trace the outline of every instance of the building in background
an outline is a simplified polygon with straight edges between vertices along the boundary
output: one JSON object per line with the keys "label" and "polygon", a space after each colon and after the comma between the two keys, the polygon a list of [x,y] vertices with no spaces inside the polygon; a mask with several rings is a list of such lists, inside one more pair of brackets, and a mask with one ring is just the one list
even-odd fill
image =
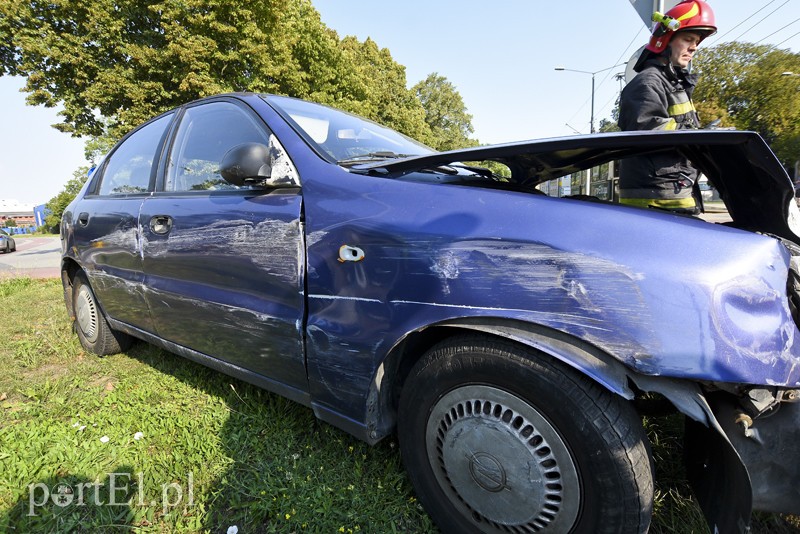
{"label": "building in background", "polygon": [[23,204],[15,200],[9,199],[0,199],[0,226],[11,233],[30,233],[36,230],[38,226],[34,212],[34,206],[29,204]]}

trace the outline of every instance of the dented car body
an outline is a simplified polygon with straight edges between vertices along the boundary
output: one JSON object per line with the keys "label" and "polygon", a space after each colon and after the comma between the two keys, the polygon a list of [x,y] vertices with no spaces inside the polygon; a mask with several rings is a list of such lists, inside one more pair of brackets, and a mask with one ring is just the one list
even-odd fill
{"label": "dented car body", "polygon": [[[727,131],[610,134],[524,142],[437,153],[372,123],[320,106],[282,97],[236,93],[198,101],[158,117],[130,134],[113,149],[63,216],[62,227],[64,298],[84,347],[101,354],[121,349],[131,335],[310,406],[318,417],[373,444],[397,430],[406,466],[425,506],[443,530],[504,531],[522,527],[561,532],[611,521],[613,503],[603,501],[604,481],[595,479],[578,429],[553,406],[564,400],[525,380],[491,379],[492,357],[534,381],[552,372],[567,378],[599,406],[598,396],[632,413],[636,399],[649,394],[666,398],[687,420],[688,471],[709,522],[722,532],[746,531],[752,508],[800,514],[800,335],[798,331],[800,228],[791,181],[762,139],[754,133]],[[542,194],[537,185],[602,163],[665,151],[678,151],[689,157],[718,188],[733,222],[715,225],[698,218],[624,206],[588,197],[555,198]],[[651,473],[648,464],[607,492],[638,496],[638,530],[646,529],[653,498],[642,489]],[[632,459],[644,445],[604,443],[611,457],[620,446]],[[501,176],[487,169],[485,162],[508,170]]]}

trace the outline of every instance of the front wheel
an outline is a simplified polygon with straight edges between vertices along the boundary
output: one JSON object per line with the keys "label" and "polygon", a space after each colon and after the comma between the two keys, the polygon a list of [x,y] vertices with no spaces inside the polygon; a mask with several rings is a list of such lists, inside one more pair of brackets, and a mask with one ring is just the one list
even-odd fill
{"label": "front wheel", "polygon": [[465,336],[446,341],[430,350],[414,367],[401,394],[398,425],[399,439],[403,461],[422,504],[444,532],[646,532],[652,512],[653,481],[648,445],[639,417],[630,405],[577,372],[533,350],[502,340],[498,341],[476,336]]}
{"label": "front wheel", "polygon": [[112,330],[107,321],[84,274],[79,272],[73,279],[73,299],[72,306],[75,317],[74,321],[75,329],[81,344],[86,350],[98,355],[107,355],[121,352],[130,346],[132,339],[127,334]]}

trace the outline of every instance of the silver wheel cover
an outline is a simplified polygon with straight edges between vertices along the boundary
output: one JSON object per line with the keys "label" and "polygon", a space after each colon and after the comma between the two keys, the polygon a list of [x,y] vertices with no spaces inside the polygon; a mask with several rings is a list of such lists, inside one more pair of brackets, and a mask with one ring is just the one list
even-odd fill
{"label": "silver wheel cover", "polygon": [[515,395],[497,388],[481,385],[467,385],[448,392],[434,404],[427,424],[426,443],[428,458],[440,486],[451,502],[485,532],[567,532],[574,524],[580,509],[581,491],[575,463],[565,443],[556,430],[532,405]]}
{"label": "silver wheel cover", "polygon": [[75,299],[75,312],[78,326],[88,342],[93,342],[97,339],[98,333],[99,310],[90,291],[86,285],[81,285]]}

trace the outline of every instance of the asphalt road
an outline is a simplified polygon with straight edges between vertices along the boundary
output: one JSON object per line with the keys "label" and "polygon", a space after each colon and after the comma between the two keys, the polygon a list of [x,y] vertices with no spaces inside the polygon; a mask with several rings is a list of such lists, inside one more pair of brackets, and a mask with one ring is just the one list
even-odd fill
{"label": "asphalt road", "polygon": [[729,222],[732,220],[730,216],[727,211],[706,211],[706,213],[700,215],[699,218],[714,223],[724,223]]}
{"label": "asphalt road", "polygon": [[60,274],[60,266],[61,248],[59,236],[50,236],[46,237],[15,237],[17,251],[9,253],[0,253],[0,279],[4,279],[16,277],[45,278],[58,278]]}

